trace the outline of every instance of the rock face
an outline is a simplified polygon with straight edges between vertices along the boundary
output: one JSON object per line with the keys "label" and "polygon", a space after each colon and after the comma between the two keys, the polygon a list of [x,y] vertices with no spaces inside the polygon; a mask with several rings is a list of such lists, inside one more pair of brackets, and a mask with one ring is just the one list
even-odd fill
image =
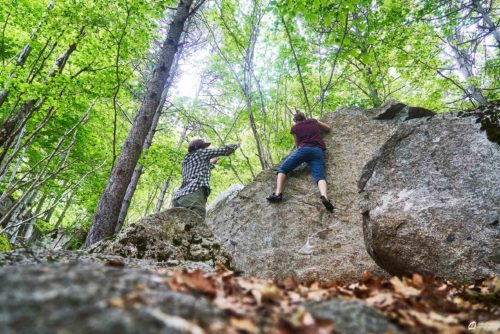
{"label": "rock face", "polygon": [[202,262],[214,267],[217,263],[227,267],[231,267],[231,257],[219,243],[215,241],[213,234],[199,215],[187,209],[181,208],[173,208],[160,213],[151,215],[138,221],[121,232],[114,238],[102,241],[89,248],[89,252],[115,255],[139,259],[148,259],[163,262],[173,263],[192,262]]}
{"label": "rock face", "polygon": [[148,271],[91,264],[74,263],[63,265],[59,264],[47,265],[19,265],[15,267],[4,267],[0,272],[0,326],[3,334],[98,333],[204,333],[202,328],[211,328],[226,319],[223,311],[215,307],[209,300],[171,291],[167,287],[167,275]]}
{"label": "rock face", "polygon": [[[285,188],[283,203],[269,204],[265,197],[275,189],[276,175],[272,170],[265,170],[249,185],[232,198],[208,213],[207,222],[234,257],[236,268],[249,275],[265,278],[282,278],[291,276],[301,281],[310,281],[318,279],[322,281],[348,280],[357,279],[365,270],[379,274],[383,273],[366,252],[363,240],[362,217],[358,205],[358,192],[357,183],[363,167],[387,140],[402,122],[421,116],[430,116],[429,110],[412,110],[403,104],[392,104],[376,110],[343,109],[329,115],[323,120],[332,125],[332,131],[324,136],[327,147],[326,156],[326,171],[330,197],[336,208],[333,214],[327,213],[319,200],[319,193],[309,173],[308,168],[299,168],[290,174]],[[304,246],[308,240],[313,249]]]}
{"label": "rock face", "polygon": [[131,268],[139,268],[151,270],[167,269],[193,270],[200,269],[206,271],[210,271],[214,270],[214,266],[206,262],[169,260],[170,261],[157,261],[150,259],[140,259],[115,255],[95,253],[89,253],[85,251],[53,250],[41,248],[23,249],[18,248],[12,251],[0,253],[0,267],[20,265],[59,264],[72,264],[76,263],[85,264],[91,264],[96,263],[118,267]]}
{"label": "rock face", "polygon": [[480,131],[481,126],[474,117],[460,117],[448,114],[417,124],[403,124],[381,149],[379,153],[365,168],[359,184],[365,198],[364,211],[364,234],[367,250],[377,263],[392,274],[403,274],[413,272],[428,273],[445,279],[474,279],[500,274],[500,145],[489,140],[486,132]]}
{"label": "rock face", "polygon": [[234,184],[229,187],[223,192],[218,195],[215,199],[213,199],[207,207],[207,211],[213,210],[213,209],[221,203],[225,203],[228,200],[236,196],[237,192],[244,188],[244,185],[240,184]]}
{"label": "rock face", "polygon": [[342,333],[372,334],[403,333],[398,327],[391,323],[376,311],[365,305],[357,301],[345,301],[338,299],[330,299],[332,300],[323,301],[309,304],[305,306],[306,311],[310,312],[315,318],[326,319],[332,321],[335,325],[335,330]]}

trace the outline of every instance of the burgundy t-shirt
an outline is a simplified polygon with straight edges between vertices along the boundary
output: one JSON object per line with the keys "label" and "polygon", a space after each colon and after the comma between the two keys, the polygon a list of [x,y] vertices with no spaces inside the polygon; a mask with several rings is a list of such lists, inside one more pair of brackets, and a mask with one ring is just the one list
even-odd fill
{"label": "burgundy t-shirt", "polygon": [[321,136],[321,130],[317,120],[310,118],[296,124],[291,128],[291,133],[296,135],[297,139],[298,147],[319,147],[326,151],[326,146]]}

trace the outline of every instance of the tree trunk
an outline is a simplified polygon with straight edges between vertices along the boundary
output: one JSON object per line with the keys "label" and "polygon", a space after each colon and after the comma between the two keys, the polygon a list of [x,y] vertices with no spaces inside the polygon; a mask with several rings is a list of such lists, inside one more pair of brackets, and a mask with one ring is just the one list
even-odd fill
{"label": "tree trunk", "polygon": [[372,101],[372,104],[374,108],[378,108],[382,106],[382,102],[380,99],[379,94],[377,89],[373,87],[373,82],[371,77],[372,73],[372,71],[371,67],[366,67],[365,79],[369,93],[370,100]]}
{"label": "tree trunk", "polygon": [[[175,58],[171,74],[165,85],[159,105],[157,109],[150,129],[143,147],[143,151],[147,152],[151,145],[156,131],[157,125],[166,101],[169,89],[173,82],[174,77],[178,67],[179,58],[179,53],[183,51],[181,47]],[[143,170],[143,165],[137,165],[135,169],[127,189],[124,200],[123,200],[115,229],[115,233],[118,233],[121,229],[126,218],[128,211],[130,205],[138,183]]]}
{"label": "tree trunk", "polygon": [[[456,46],[454,42],[459,42],[459,36],[449,36],[447,39],[448,43],[451,48],[453,55],[458,66],[458,71],[465,83],[466,82],[470,82],[469,79],[475,77],[475,75],[468,59],[468,55],[466,54]],[[469,98],[477,102],[479,106],[487,105],[487,100],[483,95],[481,89],[472,83],[468,83],[467,86],[467,93],[469,94]]]}
{"label": "tree trunk", "polygon": [[[11,244],[15,243],[19,232],[22,228],[22,224],[23,218],[28,209],[29,211],[33,200],[37,195],[39,191],[34,191],[28,195],[20,198],[17,202],[18,206],[17,207],[10,217],[10,221],[7,223],[7,227],[5,229],[10,238],[9,240]],[[26,202],[24,203],[25,198]]]}
{"label": "tree trunk", "polygon": [[112,171],[106,187],[100,201],[91,227],[88,233],[84,246],[87,247],[104,238],[113,235],[120,210],[127,188],[142,150],[143,145],[152,123],[154,115],[159,105],[162,93],[173,63],[185,22],[189,16],[192,0],[181,0],[169,29],[167,36],[162,46],[158,63],[155,68],[152,79],[149,85],[146,96],[130,130],[116,164]]}
{"label": "tree trunk", "polygon": [[490,31],[493,35],[497,42],[498,47],[500,47],[500,32],[491,18],[485,8],[484,8],[479,0],[473,0],[472,2],[475,9],[479,14],[480,12],[483,22],[483,23]]}
{"label": "tree trunk", "polygon": [[[17,172],[19,166],[24,156],[26,149],[24,148],[15,165],[8,183],[6,187],[3,189],[9,189],[11,184],[14,179]],[[5,168],[3,168],[2,163],[4,162],[3,160],[1,164],[0,162],[0,184],[6,175],[9,170],[9,166],[5,166]],[[25,128],[26,127],[23,127],[17,141],[15,146],[14,151],[18,151],[19,147],[24,136]]]}
{"label": "tree trunk", "polygon": [[[34,227],[34,226],[36,219],[30,219],[27,223],[27,225],[23,227],[23,237],[26,242],[29,242],[30,237],[31,238]],[[47,197],[47,193],[44,193],[38,203],[33,216],[37,216],[40,213],[43,206],[45,202]]]}
{"label": "tree trunk", "polygon": [[[123,201],[121,207],[118,219],[116,225],[115,229],[115,233],[118,233],[121,229],[127,215],[128,209],[130,205],[131,201],[136,189],[138,183],[143,170],[143,165],[137,164],[135,168],[129,184],[127,188],[125,196]],[[161,114],[161,110],[164,102],[163,100],[155,114],[151,127],[144,144],[143,149],[146,152],[151,145],[158,122]]]}
{"label": "tree trunk", "polygon": [[305,86],[304,80],[301,69],[295,50],[293,46],[292,38],[287,26],[286,22],[283,16],[281,16],[281,20],[284,26],[288,39],[291,50],[294,57],[296,67],[298,72],[301,85],[304,96],[306,102],[307,110],[307,115],[312,118],[312,112],[309,101],[307,93],[307,90]]}
{"label": "tree trunk", "polygon": [[58,229],[62,223],[67,211],[71,205],[72,201],[73,198],[75,194],[73,192],[69,198],[68,198],[64,207],[63,210],[59,216],[57,221],[55,225],[54,224],[54,229]]}

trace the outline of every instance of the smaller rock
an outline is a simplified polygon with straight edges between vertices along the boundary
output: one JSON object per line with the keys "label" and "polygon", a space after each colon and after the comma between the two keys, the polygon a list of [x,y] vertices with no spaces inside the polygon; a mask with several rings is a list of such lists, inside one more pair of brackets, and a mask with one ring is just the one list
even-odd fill
{"label": "smaller rock", "polygon": [[333,322],[335,331],[342,333],[372,334],[383,333],[403,333],[396,325],[391,323],[375,310],[363,304],[356,301],[345,301],[338,299],[332,299],[325,301],[306,304],[305,308],[307,312],[310,312],[314,317],[329,320]]}
{"label": "smaller rock", "polygon": [[161,262],[176,260],[181,263],[186,261],[205,262],[213,268],[218,261],[228,268],[232,268],[232,257],[216,241],[211,231],[201,217],[192,211],[184,208],[173,208],[160,213],[151,215],[138,221],[125,229],[115,237],[108,240],[104,240],[90,247],[87,251],[94,253],[110,254],[140,259],[148,259]]}

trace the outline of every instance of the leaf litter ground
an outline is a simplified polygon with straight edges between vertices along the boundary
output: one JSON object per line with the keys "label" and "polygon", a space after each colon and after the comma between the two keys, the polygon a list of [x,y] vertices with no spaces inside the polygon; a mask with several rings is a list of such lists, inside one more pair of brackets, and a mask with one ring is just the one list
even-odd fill
{"label": "leaf litter ground", "polygon": [[[459,284],[414,274],[410,277],[395,277],[385,279],[365,273],[358,282],[321,285],[317,282],[309,285],[300,284],[291,278],[278,282],[238,276],[230,271],[221,271],[210,273],[199,270],[190,271],[164,270],[165,283],[171,290],[210,300],[228,316],[226,320],[215,321],[207,328],[202,328],[198,324],[179,319],[183,323],[181,327],[192,333],[274,333],[278,334],[297,333],[339,333],[333,321],[315,317],[304,308],[305,303],[332,299],[355,300],[373,308],[405,332],[412,333],[466,333],[472,330],[476,333],[500,333],[500,278],[494,277],[470,284]],[[141,289],[133,295],[108,301],[108,306],[121,308],[136,303]]]}

